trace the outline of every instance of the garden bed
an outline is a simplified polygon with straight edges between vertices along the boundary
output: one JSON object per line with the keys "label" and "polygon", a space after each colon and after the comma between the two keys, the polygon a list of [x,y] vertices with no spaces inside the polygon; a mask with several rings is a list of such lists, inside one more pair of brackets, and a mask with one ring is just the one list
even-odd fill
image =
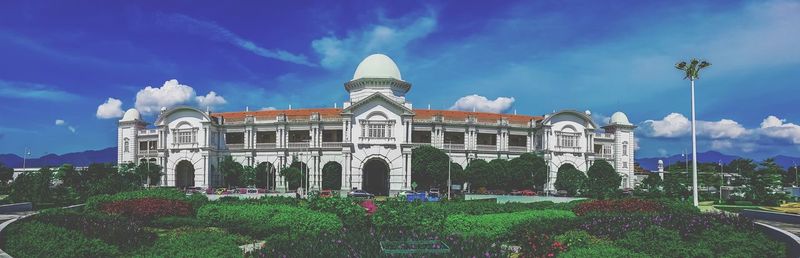
{"label": "garden bed", "polygon": [[[9,226],[3,235],[2,248],[14,257],[315,257],[356,257],[407,256],[409,252],[425,251],[428,256],[451,257],[506,257],[518,254],[527,257],[660,257],[664,256],[701,257],[734,255],[741,257],[780,257],[785,255],[783,246],[759,233],[750,219],[718,213],[702,213],[688,204],[665,201],[631,199],[596,201],[587,200],[564,203],[545,202],[500,204],[480,201],[466,201],[431,203],[410,203],[395,199],[377,203],[377,209],[369,215],[358,200],[342,198],[316,198],[305,200],[281,197],[242,200],[228,199],[209,202],[199,196],[189,196],[169,190],[151,190],[92,198],[84,211],[47,211],[21,220]],[[262,242],[252,250],[246,253],[238,246]]]}

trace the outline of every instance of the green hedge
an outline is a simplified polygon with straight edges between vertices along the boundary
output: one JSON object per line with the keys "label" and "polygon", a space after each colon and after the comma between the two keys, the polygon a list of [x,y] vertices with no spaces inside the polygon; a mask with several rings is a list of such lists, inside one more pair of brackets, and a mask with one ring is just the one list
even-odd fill
{"label": "green hedge", "polygon": [[152,247],[140,250],[139,254],[132,257],[242,257],[242,250],[238,247],[243,241],[241,237],[223,232],[219,230],[209,229],[201,230],[175,231],[162,236],[158,240]]}
{"label": "green hedge", "polygon": [[608,245],[594,245],[592,246],[574,248],[567,251],[558,255],[559,258],[574,258],[597,257],[631,258],[648,258],[652,256],[644,254],[638,253],[625,249]]}
{"label": "green hedge", "polygon": [[157,237],[155,233],[145,230],[143,226],[137,222],[121,216],[109,215],[96,212],[79,212],[72,210],[58,209],[47,210],[23,220],[25,221],[29,220],[48,224],[79,232],[85,236],[91,238],[97,238],[107,243],[118,247],[124,251],[146,245],[151,245]]}
{"label": "green hedge", "polygon": [[328,213],[315,211],[303,208],[280,205],[248,204],[220,204],[212,203],[204,206],[198,211],[197,218],[211,225],[226,228],[238,232],[256,237],[264,237],[279,233],[285,233],[292,235],[312,236],[325,232],[335,232],[342,228],[342,223],[336,215]]}
{"label": "green hedge", "polygon": [[4,250],[14,257],[22,258],[29,257],[47,257],[54,258],[63,257],[67,258],[74,257],[115,257],[120,255],[119,250],[114,246],[108,244],[98,239],[91,239],[84,236],[79,232],[44,223],[33,221],[21,223],[15,223],[9,226],[4,233],[5,241]]}
{"label": "green hedge", "polygon": [[476,237],[494,239],[509,235],[514,227],[529,223],[534,223],[538,221],[549,221],[555,219],[565,219],[574,218],[575,214],[570,211],[558,210],[535,210],[529,211],[510,213],[504,213],[480,215],[467,215],[459,214],[448,216],[444,225],[445,233],[452,234],[458,234],[467,237]]}
{"label": "green hedge", "polygon": [[417,202],[409,203],[403,200],[392,199],[379,205],[377,210],[372,216],[372,222],[376,229],[383,232],[392,231],[436,232],[442,230],[446,218],[448,214],[444,206],[439,203],[427,203]]}
{"label": "green hedge", "polygon": [[148,224],[153,227],[171,229],[185,227],[201,227],[205,225],[205,223],[195,218],[189,217],[161,217],[163,218],[158,218],[152,221]]}
{"label": "green hedge", "polygon": [[[154,188],[144,190],[125,192],[118,193],[113,195],[99,195],[91,197],[87,200],[85,208],[89,210],[99,210],[100,204],[108,202],[137,199],[148,198],[152,198],[172,200],[183,200],[188,201],[189,199],[185,193],[172,188]],[[199,197],[192,197],[193,202],[202,202]]]}
{"label": "green hedge", "polygon": [[336,214],[341,220],[344,226],[350,229],[362,229],[370,227],[370,221],[364,208],[358,204],[362,201],[354,198],[345,198],[333,197],[331,198],[311,198],[308,202],[308,208],[312,210],[326,212]]}

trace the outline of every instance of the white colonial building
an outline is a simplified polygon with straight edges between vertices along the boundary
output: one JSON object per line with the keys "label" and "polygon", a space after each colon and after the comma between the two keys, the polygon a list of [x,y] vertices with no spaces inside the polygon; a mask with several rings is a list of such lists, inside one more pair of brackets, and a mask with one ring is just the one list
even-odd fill
{"label": "white colonial building", "polygon": [[403,80],[396,64],[388,56],[377,54],[368,57],[359,64],[352,79],[343,84],[351,99],[338,108],[298,109],[211,113],[188,107],[164,109],[150,128],[136,109],[129,109],[118,123],[118,163],[150,161],[165,168],[162,185],[182,187],[222,186],[222,177],[216,168],[222,157],[229,155],[242,164],[253,166],[265,163],[272,169],[268,177],[268,187],[286,191],[286,183],[275,170],[299,160],[309,171],[308,185],[312,189],[322,189],[322,168],[327,165],[341,167],[341,189],[360,188],[378,194],[387,194],[411,188],[411,149],[421,145],[430,145],[446,150],[456,163],[464,167],[473,159],[513,158],[527,152],[538,152],[549,164],[549,178],[546,188],[552,190],[558,168],[568,163],[585,172],[595,160],[608,160],[623,177],[622,188],[633,188],[634,154],[634,127],[622,112],[614,113],[608,124],[600,128],[587,112],[567,110],[539,116],[446,110],[414,109],[405,97],[412,84]]}

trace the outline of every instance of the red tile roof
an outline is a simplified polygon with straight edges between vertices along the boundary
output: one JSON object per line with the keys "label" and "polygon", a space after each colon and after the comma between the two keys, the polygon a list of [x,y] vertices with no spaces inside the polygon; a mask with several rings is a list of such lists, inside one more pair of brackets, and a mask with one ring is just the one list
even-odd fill
{"label": "red tile roof", "polygon": [[[447,120],[465,121],[471,115],[475,117],[480,122],[494,123],[502,118],[506,118],[511,124],[516,124],[527,125],[531,120],[536,121],[541,121],[543,117],[537,116],[505,114],[482,112],[476,112],[449,110],[439,110],[418,109],[414,110],[416,119],[429,119],[437,115],[441,115]],[[272,110],[212,113],[211,117],[222,117],[227,120],[243,120],[246,116],[251,115],[258,118],[268,118],[273,119],[279,115],[284,114],[290,119],[296,119],[309,118],[312,113],[319,113],[320,118],[331,118],[340,117],[342,110],[341,108],[314,108],[310,109]]]}

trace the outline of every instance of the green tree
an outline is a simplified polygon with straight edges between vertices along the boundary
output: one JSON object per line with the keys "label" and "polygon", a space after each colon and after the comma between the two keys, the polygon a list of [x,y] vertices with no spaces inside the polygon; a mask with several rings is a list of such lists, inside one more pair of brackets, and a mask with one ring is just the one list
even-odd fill
{"label": "green tree", "polygon": [[480,159],[474,159],[466,166],[465,172],[467,180],[470,184],[470,189],[474,191],[483,188],[488,188],[490,180],[492,176],[492,172],[488,162],[484,160]]}
{"label": "green tree", "polygon": [[228,155],[227,154],[219,164],[219,170],[223,177],[224,182],[230,187],[233,186],[239,186],[244,167],[243,169],[243,165],[233,160],[232,156]]}
{"label": "green tree", "polygon": [[288,189],[291,190],[295,190],[299,187],[301,183],[301,179],[303,176],[303,174],[299,168],[291,166],[285,168],[280,171],[280,174],[284,179],[287,184]]}
{"label": "green tree", "polygon": [[335,190],[340,190],[342,183],[342,167],[339,163],[335,162],[328,162],[323,166],[322,173],[322,188],[328,190],[326,189]]}
{"label": "green tree", "polygon": [[774,159],[765,159],[760,165],[759,169],[752,173],[747,173],[747,183],[745,192],[747,197],[755,203],[766,205],[777,205],[779,200],[783,198],[784,194],[779,190],[782,184],[781,179],[783,172],[780,166],[775,163]]}
{"label": "green tree", "polygon": [[426,145],[425,145],[412,149],[411,170],[411,181],[417,183],[417,189],[428,189],[432,187],[444,187],[446,184],[449,158],[445,152],[432,146]]}
{"label": "green tree", "polygon": [[248,165],[243,167],[243,173],[242,171],[241,181],[244,187],[245,186],[255,186],[257,181],[256,174],[256,168]]}
{"label": "green tree", "polygon": [[13,179],[13,175],[14,171],[13,168],[7,167],[2,163],[0,163],[0,184],[6,185],[9,181]]}
{"label": "green tree", "polygon": [[673,172],[665,173],[665,177],[663,181],[664,194],[669,197],[679,199],[684,199],[689,197],[691,193],[688,188],[688,182],[687,173]]}
{"label": "green tree", "polygon": [[63,185],[77,190],[81,188],[82,177],[79,171],[75,169],[74,165],[68,164],[64,164],[58,168],[55,174],[55,178],[61,180]]}
{"label": "green tree", "polygon": [[661,197],[663,193],[663,187],[664,183],[659,174],[655,173],[651,173],[642,181],[640,185],[636,187],[635,191],[637,195],[645,196],[653,198]]}
{"label": "green tree", "polygon": [[51,195],[50,192],[53,176],[52,170],[48,167],[45,167],[35,172],[28,172],[20,174],[13,182],[11,185],[11,192],[9,198],[15,202],[30,202],[37,204],[48,202]]}
{"label": "green tree", "polygon": [[585,191],[586,184],[587,178],[585,174],[570,164],[565,164],[558,168],[557,177],[555,183],[555,188],[558,190],[565,190],[569,195],[574,196],[581,193]]}
{"label": "green tree", "polygon": [[596,160],[590,167],[587,172],[587,189],[590,196],[597,198],[602,198],[611,197],[620,186],[622,178],[609,163],[603,160]]}
{"label": "green tree", "polygon": [[159,184],[162,176],[162,167],[156,164],[148,162],[142,162],[135,168],[135,172],[139,180],[139,184],[145,182],[149,184],[149,186],[155,186]]}
{"label": "green tree", "polygon": [[271,163],[263,162],[258,164],[255,168],[256,182],[256,186],[260,188],[269,188],[275,183],[271,181],[275,179],[274,174],[275,168]]}
{"label": "green tree", "polygon": [[535,163],[537,158],[536,155],[529,153],[525,153],[518,157],[510,160],[508,165],[509,167],[508,172],[510,176],[505,183],[507,185],[512,189],[530,189],[534,188],[533,176],[536,171]]}
{"label": "green tree", "polygon": [[508,160],[497,158],[499,159],[494,159],[489,162],[490,169],[491,173],[489,180],[489,189],[501,189],[507,191],[511,190],[511,186],[505,184],[514,178],[512,176],[509,172],[510,165]]}

